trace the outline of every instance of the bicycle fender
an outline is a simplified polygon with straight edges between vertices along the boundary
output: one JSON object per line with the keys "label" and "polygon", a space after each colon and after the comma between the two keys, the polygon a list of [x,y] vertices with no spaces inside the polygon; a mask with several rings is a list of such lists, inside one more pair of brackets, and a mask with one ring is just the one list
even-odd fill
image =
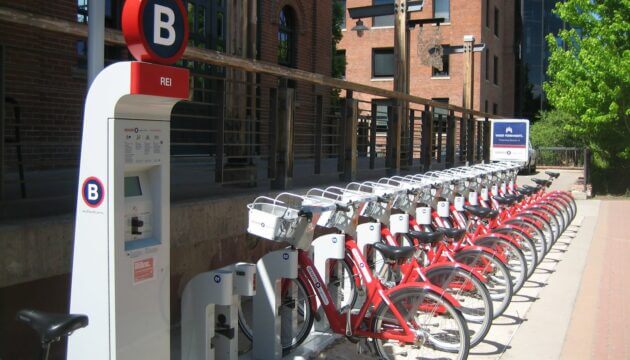
{"label": "bicycle fender", "polygon": [[[304,284],[308,286],[304,286],[308,294],[309,298],[313,299],[317,297],[312,287],[311,283],[306,275],[307,274],[303,271],[298,271],[298,279],[302,281],[303,285]],[[313,314],[319,316],[317,313],[317,301],[308,301],[311,307],[312,313]]]}
{"label": "bicycle fender", "polygon": [[[510,231],[514,230],[526,235],[529,237],[533,235],[527,230],[517,225],[513,224],[508,221],[508,223],[502,225],[492,230],[498,234],[499,234],[503,231]],[[529,221],[533,224],[531,225],[538,227],[536,223]],[[520,219],[517,219],[520,220],[524,221],[526,220]],[[516,218],[512,220],[517,220]]]}
{"label": "bicycle fender", "polygon": [[520,249],[521,245],[515,240],[511,236],[501,233],[495,232],[491,232],[491,233],[480,236],[474,239],[474,243],[481,242],[482,242],[487,239],[498,238],[507,241],[511,243]]}
{"label": "bicycle fender", "polygon": [[444,298],[457,308],[461,308],[461,304],[450,294],[443,289],[427,282],[411,282],[409,283],[401,284],[392,288],[388,289],[384,291],[385,295],[389,298],[389,296],[392,292],[397,291],[404,288],[420,288],[431,291],[437,294],[442,298]]}
{"label": "bicycle fender", "polygon": [[474,245],[472,246],[468,246],[462,250],[458,251],[454,254],[455,259],[457,259],[458,254],[460,254],[468,252],[483,252],[491,255],[499,259],[502,263],[507,264],[507,260],[505,257],[494,250],[490,248],[483,246]]}
{"label": "bicycle fender", "polygon": [[488,279],[468,265],[455,262],[447,262],[445,263],[439,263],[433,264],[425,268],[424,269],[425,275],[429,278],[432,271],[436,271],[440,270],[444,268],[448,268],[450,269],[455,268],[462,269],[467,272],[470,273],[483,283],[487,283]]}

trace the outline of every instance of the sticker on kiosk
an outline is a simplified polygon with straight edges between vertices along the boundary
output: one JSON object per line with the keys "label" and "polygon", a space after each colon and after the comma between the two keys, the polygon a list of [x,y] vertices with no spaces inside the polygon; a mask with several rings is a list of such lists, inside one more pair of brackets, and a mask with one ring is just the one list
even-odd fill
{"label": "sticker on kiosk", "polygon": [[154,279],[155,275],[155,257],[149,257],[143,259],[137,260],[133,262],[133,281],[134,285],[137,284]]}

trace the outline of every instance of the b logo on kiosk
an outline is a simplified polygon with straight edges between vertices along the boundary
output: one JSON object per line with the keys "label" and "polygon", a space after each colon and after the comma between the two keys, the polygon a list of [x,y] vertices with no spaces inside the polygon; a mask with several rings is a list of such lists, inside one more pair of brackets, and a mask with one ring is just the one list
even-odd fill
{"label": "b logo on kiosk", "polygon": [[104,188],[102,182],[98,178],[94,177],[89,177],[83,182],[82,189],[82,197],[85,203],[88,207],[95,208],[101,205],[103,201],[104,197]]}
{"label": "b logo on kiosk", "polygon": [[137,60],[169,65],[180,59],[186,47],[188,39],[188,28],[187,13],[181,0],[127,0],[123,8],[122,21],[122,28],[126,42],[131,53]]}

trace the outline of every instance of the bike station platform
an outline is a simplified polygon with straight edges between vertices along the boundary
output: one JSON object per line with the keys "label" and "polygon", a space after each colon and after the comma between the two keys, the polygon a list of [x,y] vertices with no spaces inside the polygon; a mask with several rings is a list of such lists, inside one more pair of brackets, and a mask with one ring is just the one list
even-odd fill
{"label": "bike station platform", "polygon": [[[630,201],[579,200],[577,216],[524,286],[514,297],[506,312],[495,320],[485,340],[470,352],[468,359],[624,359],[630,357],[630,332],[627,328],[630,316],[624,304],[630,290],[615,285],[626,283],[623,276],[630,268],[628,257],[630,250],[630,225],[626,220],[630,211]],[[321,359],[369,359],[371,354],[358,354],[356,345],[340,338],[336,343],[315,356],[306,357]],[[562,175],[551,188],[569,190],[581,172],[577,171],[561,171]],[[519,183],[527,183],[529,176],[519,176]]]}

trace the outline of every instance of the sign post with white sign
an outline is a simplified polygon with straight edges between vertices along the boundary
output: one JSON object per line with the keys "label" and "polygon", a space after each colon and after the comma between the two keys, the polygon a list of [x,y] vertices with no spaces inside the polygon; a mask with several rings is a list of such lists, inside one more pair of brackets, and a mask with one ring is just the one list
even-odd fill
{"label": "sign post with white sign", "polygon": [[529,120],[525,119],[491,119],[491,142],[490,161],[520,161],[518,162],[528,161],[529,127]]}
{"label": "sign post with white sign", "polygon": [[165,359],[170,357],[170,124],[172,106],[189,97],[189,73],[187,69],[169,66],[181,57],[188,40],[187,14],[181,0],[127,0],[123,10],[123,32],[130,51],[138,61],[119,62],[106,67],[92,82],[85,103],[76,215],[70,308],[71,313],[87,314],[90,324],[69,338],[68,360],[86,359],[108,360],[117,359]]}

